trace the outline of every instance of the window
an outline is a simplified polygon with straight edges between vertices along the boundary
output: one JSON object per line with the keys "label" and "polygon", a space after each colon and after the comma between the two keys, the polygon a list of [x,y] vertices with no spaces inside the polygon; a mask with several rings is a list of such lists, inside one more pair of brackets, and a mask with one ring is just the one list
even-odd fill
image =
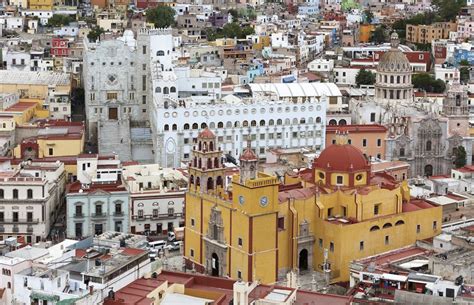
{"label": "window", "polygon": [[28,189],[27,192],[27,199],[32,199],[33,197],[33,190],[32,189]]}
{"label": "window", "polygon": [[144,218],[144,213],[143,209],[139,209],[141,210],[138,210],[138,218]]}
{"label": "window", "polygon": [[330,242],[330,249],[328,249],[332,252],[334,252],[334,243],[332,242]]}
{"label": "window", "polygon": [[146,51],[146,46],[144,46],[146,45],[142,46],[142,54],[146,54],[147,50]]}
{"label": "window", "polygon": [[328,218],[331,217],[332,217],[333,212],[333,208],[328,208],[327,214],[328,212]]}
{"label": "window", "polygon": [[4,197],[4,190],[2,189],[0,189],[0,199],[3,199]]}
{"label": "window", "polygon": [[284,217],[279,217],[278,220],[278,229],[280,230],[284,230]]}
{"label": "window", "polygon": [[11,213],[13,214],[13,222],[18,222],[19,220],[19,212],[15,212]]}
{"label": "window", "polygon": [[33,220],[33,212],[27,212],[27,222],[32,222]]}
{"label": "window", "polygon": [[174,215],[174,208],[168,208],[168,215],[169,217],[173,217]]}
{"label": "window", "polygon": [[421,232],[421,225],[418,224],[416,228],[416,232],[417,234]]}
{"label": "window", "polygon": [[3,223],[4,219],[4,212],[0,212],[0,221],[2,221]]}
{"label": "window", "polygon": [[241,239],[239,236],[238,241],[238,246],[242,247],[243,243],[242,237]]}
{"label": "window", "polygon": [[193,218],[191,218],[191,227],[194,227],[195,225],[195,219]]}
{"label": "window", "polygon": [[436,230],[437,228],[437,221],[433,221],[433,230]]}
{"label": "window", "polygon": [[366,147],[367,145],[367,140],[365,139],[363,139],[362,144],[363,147]]}
{"label": "window", "polygon": [[193,257],[194,257],[194,249],[190,249],[190,256]]}
{"label": "window", "polygon": [[120,203],[116,203],[115,206],[115,214],[117,215],[121,215],[122,213],[122,204]]}
{"label": "window", "polygon": [[385,245],[389,245],[389,237],[387,234],[385,237]]}
{"label": "window", "polygon": [[342,207],[342,216],[345,217],[347,216],[347,207],[343,206]]}
{"label": "window", "polygon": [[96,204],[95,207],[95,211],[96,215],[102,215],[102,204]]}
{"label": "window", "polygon": [[142,97],[142,104],[146,104],[147,102],[147,97],[148,96],[144,95]]}
{"label": "window", "polygon": [[374,215],[379,215],[379,210],[380,204],[376,204],[375,206],[374,204]]}
{"label": "window", "polygon": [[159,210],[157,209],[153,209],[152,214],[153,218],[158,218],[159,212]]}
{"label": "window", "polygon": [[75,208],[75,216],[82,216],[82,205],[76,205]]}
{"label": "window", "polygon": [[343,176],[337,176],[337,182],[336,183],[340,185],[341,184],[343,184]]}
{"label": "window", "polygon": [[48,152],[50,156],[54,155],[54,149],[53,148],[49,148]]}
{"label": "window", "polygon": [[322,250],[323,246],[323,239],[320,238],[318,242],[319,248],[321,248]]}
{"label": "window", "polygon": [[242,274],[240,270],[238,270],[237,273],[237,277],[238,279],[242,279]]}
{"label": "window", "polygon": [[376,113],[371,113],[370,116],[370,122],[375,122],[376,118]]}
{"label": "window", "polygon": [[381,139],[377,139],[377,146],[380,147],[382,142]]}
{"label": "window", "polygon": [[107,92],[107,100],[117,100],[118,94],[115,92]]}
{"label": "window", "polygon": [[428,140],[426,143],[426,151],[431,151],[432,147],[432,142]]}
{"label": "window", "polygon": [[18,194],[18,189],[13,189],[12,196],[13,194],[13,199],[18,199],[19,193]]}
{"label": "window", "polygon": [[147,80],[147,76],[146,75],[142,75],[142,91],[145,91],[147,87],[146,84]]}
{"label": "window", "polygon": [[364,249],[364,241],[360,241],[359,246],[360,251],[363,251]]}
{"label": "window", "polygon": [[142,70],[145,71],[147,66],[146,64],[142,64]]}

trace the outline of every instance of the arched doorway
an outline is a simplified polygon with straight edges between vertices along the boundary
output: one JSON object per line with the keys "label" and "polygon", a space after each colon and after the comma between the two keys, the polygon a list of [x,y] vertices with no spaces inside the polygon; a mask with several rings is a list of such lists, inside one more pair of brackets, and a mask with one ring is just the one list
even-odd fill
{"label": "arched doorway", "polygon": [[433,166],[430,164],[429,164],[425,166],[424,169],[424,175],[429,177],[433,175]]}
{"label": "arched doorway", "polygon": [[211,257],[211,275],[214,276],[219,276],[219,258],[217,254],[215,253],[213,253]]}
{"label": "arched doorway", "polygon": [[300,271],[304,271],[308,270],[308,251],[305,249],[304,249],[300,251],[299,256],[299,269]]}

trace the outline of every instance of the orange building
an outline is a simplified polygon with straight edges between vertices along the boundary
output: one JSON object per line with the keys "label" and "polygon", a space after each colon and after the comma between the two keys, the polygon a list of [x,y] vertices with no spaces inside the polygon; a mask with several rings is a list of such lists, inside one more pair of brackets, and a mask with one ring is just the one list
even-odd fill
{"label": "orange building", "polygon": [[366,157],[376,157],[380,159],[385,159],[385,141],[387,132],[387,128],[384,126],[376,124],[369,124],[367,125],[343,125],[345,126],[329,125],[326,128],[326,147],[336,143],[336,136],[338,131],[348,132],[348,142],[362,151]]}
{"label": "orange building", "polygon": [[370,24],[361,24],[359,28],[359,42],[362,43],[368,43],[370,40],[372,32],[374,29],[375,28],[374,25]]}

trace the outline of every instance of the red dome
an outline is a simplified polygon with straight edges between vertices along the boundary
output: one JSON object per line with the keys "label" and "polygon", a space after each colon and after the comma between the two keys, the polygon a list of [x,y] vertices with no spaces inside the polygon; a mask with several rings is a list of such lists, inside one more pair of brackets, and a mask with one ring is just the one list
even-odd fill
{"label": "red dome", "polygon": [[240,157],[240,160],[251,161],[257,161],[258,159],[257,155],[255,154],[251,148],[247,148],[242,154]]}
{"label": "red dome", "polygon": [[199,133],[198,138],[212,139],[216,137],[215,136],[213,132],[208,128],[206,127],[204,130]]}
{"label": "red dome", "polygon": [[349,172],[367,170],[371,168],[367,160],[361,151],[357,148],[349,144],[333,144],[328,147],[322,151],[319,157],[314,163],[312,167],[328,171]]}

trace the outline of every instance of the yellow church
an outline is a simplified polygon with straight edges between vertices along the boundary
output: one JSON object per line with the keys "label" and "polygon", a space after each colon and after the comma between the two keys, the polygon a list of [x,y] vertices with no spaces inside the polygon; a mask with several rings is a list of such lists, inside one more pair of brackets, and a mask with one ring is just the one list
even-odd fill
{"label": "yellow church", "polygon": [[312,168],[301,171],[293,176],[286,176],[282,182],[277,177],[257,172],[258,158],[249,145],[240,157],[240,174],[233,176],[230,184],[224,189],[225,174],[216,137],[211,130],[205,129],[199,134],[189,167],[189,189],[186,195],[186,218],[184,251],[186,267],[207,274],[270,284],[275,282],[291,270],[314,270],[328,273],[332,282],[349,280],[349,264],[351,260],[366,257],[412,244],[416,241],[433,237],[441,232],[442,208],[436,207],[421,199],[412,198],[406,181],[399,183],[390,175],[383,173],[372,173],[370,164],[359,149],[347,143],[347,134],[338,133],[336,143],[326,148],[314,162]]}

